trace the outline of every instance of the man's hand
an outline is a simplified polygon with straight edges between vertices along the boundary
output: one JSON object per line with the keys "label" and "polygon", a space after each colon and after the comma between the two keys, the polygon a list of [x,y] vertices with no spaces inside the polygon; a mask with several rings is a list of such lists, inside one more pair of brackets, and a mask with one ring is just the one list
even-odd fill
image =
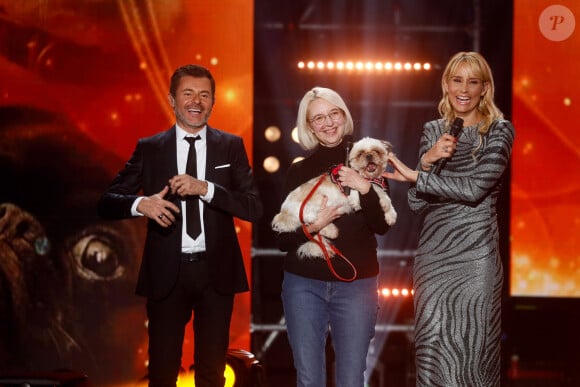
{"label": "man's hand", "polygon": [[161,227],[168,227],[175,222],[175,214],[179,213],[180,209],[173,203],[164,199],[170,190],[169,186],[165,186],[159,193],[143,198],[139,203],[137,210],[145,216],[157,222]]}
{"label": "man's hand", "polygon": [[206,195],[208,191],[208,184],[206,181],[200,180],[191,176],[187,174],[182,174],[172,177],[169,181],[169,187],[171,193],[182,197],[191,196],[197,195],[202,196]]}

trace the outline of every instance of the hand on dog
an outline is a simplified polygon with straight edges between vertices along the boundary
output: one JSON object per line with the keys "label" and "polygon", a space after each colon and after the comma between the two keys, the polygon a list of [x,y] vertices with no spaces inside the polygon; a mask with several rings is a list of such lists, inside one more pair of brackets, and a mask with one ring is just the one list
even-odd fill
{"label": "hand on dog", "polygon": [[325,227],[341,216],[341,214],[339,211],[340,206],[327,206],[328,197],[324,196],[322,199],[320,209],[317,217],[314,223],[308,224],[307,227],[308,232],[312,234],[318,232]]}
{"label": "hand on dog", "polygon": [[338,179],[343,187],[349,187],[356,190],[362,194],[368,193],[371,187],[371,184],[369,180],[365,178],[358,172],[351,168],[344,166],[342,166],[339,171],[338,175],[340,175]]}
{"label": "hand on dog", "polygon": [[403,182],[416,182],[418,175],[418,171],[414,170],[410,168],[396,157],[395,153],[389,153],[388,158],[389,165],[391,165],[394,169],[392,172],[386,171],[382,173],[382,176],[388,179]]}

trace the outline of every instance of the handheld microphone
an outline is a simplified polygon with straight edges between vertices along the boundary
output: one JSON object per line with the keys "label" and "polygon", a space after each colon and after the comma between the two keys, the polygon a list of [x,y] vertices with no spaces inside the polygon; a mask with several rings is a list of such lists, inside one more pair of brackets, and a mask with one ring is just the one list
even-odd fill
{"label": "handheld microphone", "polygon": [[[352,150],[353,142],[353,136],[351,135],[346,135],[342,138],[345,143],[346,149],[346,157],[344,165],[348,167],[350,167],[349,159],[349,155],[351,148]],[[350,192],[350,187],[345,187],[344,186],[343,191],[346,196],[349,196]]]}
{"label": "handheld microphone", "polygon": [[[448,133],[454,137],[457,137],[462,129],[464,120],[460,117],[456,117],[452,124],[452,125]],[[440,171],[444,168],[449,158],[443,158],[439,160],[438,160],[433,171],[435,174],[439,175]]]}

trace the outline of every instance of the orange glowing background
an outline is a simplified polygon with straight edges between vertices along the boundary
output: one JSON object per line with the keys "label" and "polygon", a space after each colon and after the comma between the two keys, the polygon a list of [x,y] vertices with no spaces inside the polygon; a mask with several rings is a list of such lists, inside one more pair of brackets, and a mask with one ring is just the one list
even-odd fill
{"label": "orange glowing background", "polygon": [[[0,107],[24,107],[38,110],[66,119],[78,134],[109,155],[105,160],[90,152],[82,155],[107,169],[113,177],[132,153],[138,138],[166,130],[174,123],[174,117],[167,100],[170,77],[175,68],[188,63],[196,63],[209,67],[216,80],[216,104],[209,122],[211,126],[242,136],[250,161],[252,156],[253,104],[253,37],[254,5],[252,0],[176,0],[172,1],[138,0],[49,1],[0,0]],[[146,374],[147,350],[144,300],[136,296],[131,307],[121,307],[120,313],[103,317],[113,327],[107,343],[115,343],[126,352],[109,351],[107,357],[92,359],[103,372],[90,374],[92,384],[133,384]],[[236,295],[231,331],[230,348],[250,350],[250,292]],[[251,255],[251,224],[236,220],[249,279]],[[183,369],[188,370],[193,361],[193,337],[191,324],[187,327],[183,355]],[[124,332],[139,334],[141,344],[133,349]],[[101,302],[115,303],[114,299],[86,301],[84,308],[93,308]],[[74,365],[65,368],[88,369],[88,364],[75,364],[74,354],[62,361],[70,360]],[[60,139],[58,127],[54,136]],[[107,329],[94,326],[94,331]],[[24,133],[23,138],[34,135]]]}
{"label": "orange glowing background", "polygon": [[514,0],[513,119],[516,130],[516,139],[513,153],[511,219],[511,267],[510,290],[512,296],[551,297],[580,297],[580,132],[577,124],[580,101],[580,82],[577,75],[580,52],[580,2],[573,0],[558,1],[538,0]]}

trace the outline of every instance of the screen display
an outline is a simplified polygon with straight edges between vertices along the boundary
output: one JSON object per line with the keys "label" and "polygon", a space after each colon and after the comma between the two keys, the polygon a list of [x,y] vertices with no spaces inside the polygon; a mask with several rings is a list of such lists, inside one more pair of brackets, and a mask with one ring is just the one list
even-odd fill
{"label": "screen display", "polygon": [[513,84],[513,121],[516,131],[512,160],[511,213],[511,247],[510,292],[512,296],[533,297],[580,297],[580,292],[580,150],[580,132],[575,121],[580,101],[580,83],[577,76],[580,47],[579,30],[576,25],[580,11],[580,1],[514,0]]}

